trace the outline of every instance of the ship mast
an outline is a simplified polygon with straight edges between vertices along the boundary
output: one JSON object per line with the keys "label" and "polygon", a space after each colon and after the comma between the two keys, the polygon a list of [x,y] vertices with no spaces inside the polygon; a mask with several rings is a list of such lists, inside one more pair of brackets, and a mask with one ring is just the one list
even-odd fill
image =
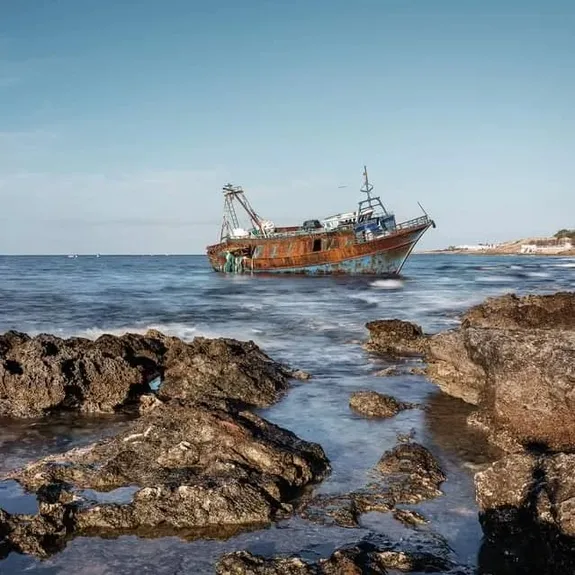
{"label": "ship mast", "polygon": [[364,172],[363,170],[364,181],[363,185],[360,189],[361,192],[366,194],[366,199],[362,200],[358,203],[358,209],[357,218],[359,219],[361,213],[369,209],[375,210],[379,206],[382,210],[384,215],[389,215],[383,204],[379,196],[372,196],[373,186],[369,181],[367,170],[367,168],[364,164]]}
{"label": "ship mast", "polygon": [[234,201],[237,201],[248,215],[253,225],[265,236],[265,233],[261,223],[261,219],[251,206],[241,186],[234,186],[228,182],[222,189],[224,196],[224,210],[220,236],[220,241],[232,235],[232,231],[240,227],[238,217],[235,208]]}

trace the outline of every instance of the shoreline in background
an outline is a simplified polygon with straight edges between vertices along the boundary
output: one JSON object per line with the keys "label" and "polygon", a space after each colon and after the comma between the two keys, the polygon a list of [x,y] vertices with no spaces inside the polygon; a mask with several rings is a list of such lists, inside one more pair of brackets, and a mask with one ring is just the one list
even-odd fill
{"label": "shoreline in background", "polygon": [[567,252],[553,253],[543,253],[539,252],[535,253],[506,252],[494,250],[488,251],[486,250],[480,251],[439,249],[437,250],[428,250],[416,252],[414,250],[413,255],[465,255],[488,256],[523,256],[546,257],[575,257],[575,250],[571,250]]}
{"label": "shoreline in background", "polygon": [[556,233],[553,237],[530,237],[496,244],[490,243],[482,243],[471,245],[453,245],[443,249],[421,251],[416,253],[423,254],[462,254],[485,255],[521,255],[554,256],[570,257],[575,256],[575,230],[562,229]]}

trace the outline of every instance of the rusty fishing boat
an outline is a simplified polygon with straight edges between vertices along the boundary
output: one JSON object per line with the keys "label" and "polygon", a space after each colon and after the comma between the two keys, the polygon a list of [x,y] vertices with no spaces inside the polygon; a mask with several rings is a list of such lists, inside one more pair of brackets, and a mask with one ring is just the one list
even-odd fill
{"label": "rusty fishing boat", "polygon": [[[328,274],[351,275],[376,275],[389,276],[398,275],[415,246],[425,232],[436,225],[421,206],[423,216],[396,224],[395,215],[387,210],[378,196],[372,195],[373,187],[368,178],[367,169],[364,165],[364,182],[360,190],[366,197],[360,200],[356,211],[337,214],[321,219],[306,220],[301,226],[276,227],[272,221],[261,218],[253,209],[241,187],[228,184],[223,187],[224,201],[224,211],[219,243],[207,247],[207,254],[212,267],[216,272],[231,273],[272,273],[322,275]],[[249,226],[241,227],[236,208],[238,204],[249,219]]]}

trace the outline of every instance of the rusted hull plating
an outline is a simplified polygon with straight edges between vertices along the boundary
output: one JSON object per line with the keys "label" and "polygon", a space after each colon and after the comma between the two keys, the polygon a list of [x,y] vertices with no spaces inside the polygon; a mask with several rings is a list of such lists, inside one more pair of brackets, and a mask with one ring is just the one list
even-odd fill
{"label": "rusted hull plating", "polygon": [[213,269],[218,272],[239,273],[272,273],[318,275],[398,275],[411,252],[421,237],[432,224],[432,222],[399,231],[384,237],[367,242],[357,243],[352,232],[332,232],[274,239],[231,240],[208,248],[208,256]]}

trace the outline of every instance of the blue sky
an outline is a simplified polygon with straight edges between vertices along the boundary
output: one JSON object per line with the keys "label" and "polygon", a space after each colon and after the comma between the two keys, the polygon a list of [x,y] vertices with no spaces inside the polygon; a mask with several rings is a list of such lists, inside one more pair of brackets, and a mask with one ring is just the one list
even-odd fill
{"label": "blue sky", "polygon": [[401,219],[419,215],[419,200],[439,224],[426,235],[422,248],[550,234],[560,227],[575,227],[575,3],[571,0],[205,0],[0,0],[0,253],[199,253],[217,238],[222,207],[221,186],[229,182],[244,186],[256,211],[278,223],[289,223],[355,208],[364,162],[387,206]]}

